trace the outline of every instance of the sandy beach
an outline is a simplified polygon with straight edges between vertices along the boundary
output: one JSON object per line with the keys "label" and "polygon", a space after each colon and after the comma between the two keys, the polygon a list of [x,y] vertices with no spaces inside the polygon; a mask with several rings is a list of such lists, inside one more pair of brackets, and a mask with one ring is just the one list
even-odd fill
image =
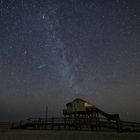
{"label": "sandy beach", "polygon": [[68,131],[56,130],[58,131],[52,130],[17,130],[5,129],[1,129],[0,132],[0,140],[140,140],[140,133],[125,133],[109,132],[105,132],[81,131]]}

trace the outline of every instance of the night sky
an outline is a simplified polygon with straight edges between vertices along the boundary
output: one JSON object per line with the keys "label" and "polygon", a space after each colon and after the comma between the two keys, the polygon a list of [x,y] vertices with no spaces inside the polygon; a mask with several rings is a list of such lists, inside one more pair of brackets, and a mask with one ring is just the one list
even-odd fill
{"label": "night sky", "polygon": [[140,0],[0,0],[0,121],[20,120],[30,117],[44,117],[45,111],[45,106],[48,105],[49,111],[49,116],[61,116],[61,115],[66,103],[71,101],[76,98],[81,98],[94,104],[99,108],[110,113],[119,113],[122,120],[139,121],[140,123]]}

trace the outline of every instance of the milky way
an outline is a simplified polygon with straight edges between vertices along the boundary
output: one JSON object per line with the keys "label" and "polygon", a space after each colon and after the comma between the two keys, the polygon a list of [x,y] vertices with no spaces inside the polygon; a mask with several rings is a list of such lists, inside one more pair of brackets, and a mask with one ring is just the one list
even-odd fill
{"label": "milky way", "polygon": [[[60,5],[56,5],[53,0],[53,2],[50,6],[48,3],[48,6],[46,8],[48,9],[46,14],[43,15],[42,18],[43,19],[47,30],[44,38],[45,38],[44,42],[45,41],[44,45],[46,49],[45,51],[50,53],[48,54],[51,55],[51,58],[49,58],[52,63],[51,67],[52,67],[51,71],[55,71],[55,73],[57,73],[56,77],[58,77],[60,81],[64,85],[73,90],[73,94],[74,93],[78,94],[80,92],[80,88],[77,84],[76,81],[75,70],[79,71],[78,70],[78,66],[80,65],[78,56],[74,57],[72,55],[72,62],[69,62],[67,58],[68,58],[68,55],[70,52],[69,48],[67,47],[61,38],[61,33],[60,35],[59,31],[55,31],[58,29],[59,30],[60,25],[59,21],[59,17],[57,15],[57,11],[59,7],[58,6]],[[42,68],[48,65],[44,63],[45,64],[40,65],[39,68]]]}
{"label": "milky way", "polygon": [[140,109],[140,51],[140,4],[139,0],[54,0],[1,0],[0,3],[0,115],[1,113],[0,120],[12,120],[23,119],[31,116],[42,117],[43,115],[46,104],[49,106],[49,116],[61,115],[66,103],[76,98],[81,98],[89,101],[98,106],[105,111],[113,113],[120,113],[121,118],[129,120],[135,120],[139,121],[140,113],[136,110]]}

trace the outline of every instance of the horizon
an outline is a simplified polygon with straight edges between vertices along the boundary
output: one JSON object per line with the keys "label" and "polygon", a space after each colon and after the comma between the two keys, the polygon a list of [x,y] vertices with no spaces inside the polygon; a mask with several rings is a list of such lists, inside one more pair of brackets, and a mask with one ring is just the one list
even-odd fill
{"label": "horizon", "polygon": [[[9,119],[8,119],[9,117],[0,121],[1,123],[4,122],[14,122],[24,120],[31,118],[46,118],[46,107],[48,108],[47,117],[50,118],[64,117],[63,113],[63,109],[66,109],[66,104],[75,100],[75,99],[79,99],[81,98],[77,98],[73,99],[65,104],[65,105],[62,109],[62,110],[54,112],[53,110],[49,110],[49,106],[46,104],[47,105],[43,107],[43,110],[41,107],[40,112],[36,112],[30,113],[32,112],[31,110],[25,113],[23,112],[19,112],[22,114],[18,116],[17,117],[17,113],[15,117],[13,114],[13,118]],[[138,117],[138,119],[137,120],[135,116],[128,118],[127,119],[125,115],[124,117],[121,113],[118,112],[115,112],[115,110],[111,112],[110,113],[108,108],[107,110],[107,107],[105,111],[103,107],[99,108],[99,106],[95,106],[97,105],[93,103],[88,100],[82,99],[83,100],[90,103],[96,107],[100,109],[109,114],[119,114],[120,120],[122,121],[135,122],[139,123],[140,122]],[[131,113],[130,115],[132,115]]]}

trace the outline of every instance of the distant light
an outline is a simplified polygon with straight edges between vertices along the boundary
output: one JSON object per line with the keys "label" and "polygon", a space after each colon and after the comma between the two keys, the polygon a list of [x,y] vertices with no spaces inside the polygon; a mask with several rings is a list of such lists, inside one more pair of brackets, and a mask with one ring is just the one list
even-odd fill
{"label": "distant light", "polygon": [[138,85],[140,84],[136,84],[136,87],[140,86]]}
{"label": "distant light", "polygon": [[43,64],[37,67],[40,69],[43,68],[47,65],[45,64]]}
{"label": "distant light", "polygon": [[103,18],[105,18],[104,14],[102,17]]}
{"label": "distant light", "polygon": [[45,19],[45,16],[43,14],[42,19]]}
{"label": "distant light", "polygon": [[27,50],[25,50],[24,52],[25,56],[27,54]]}

